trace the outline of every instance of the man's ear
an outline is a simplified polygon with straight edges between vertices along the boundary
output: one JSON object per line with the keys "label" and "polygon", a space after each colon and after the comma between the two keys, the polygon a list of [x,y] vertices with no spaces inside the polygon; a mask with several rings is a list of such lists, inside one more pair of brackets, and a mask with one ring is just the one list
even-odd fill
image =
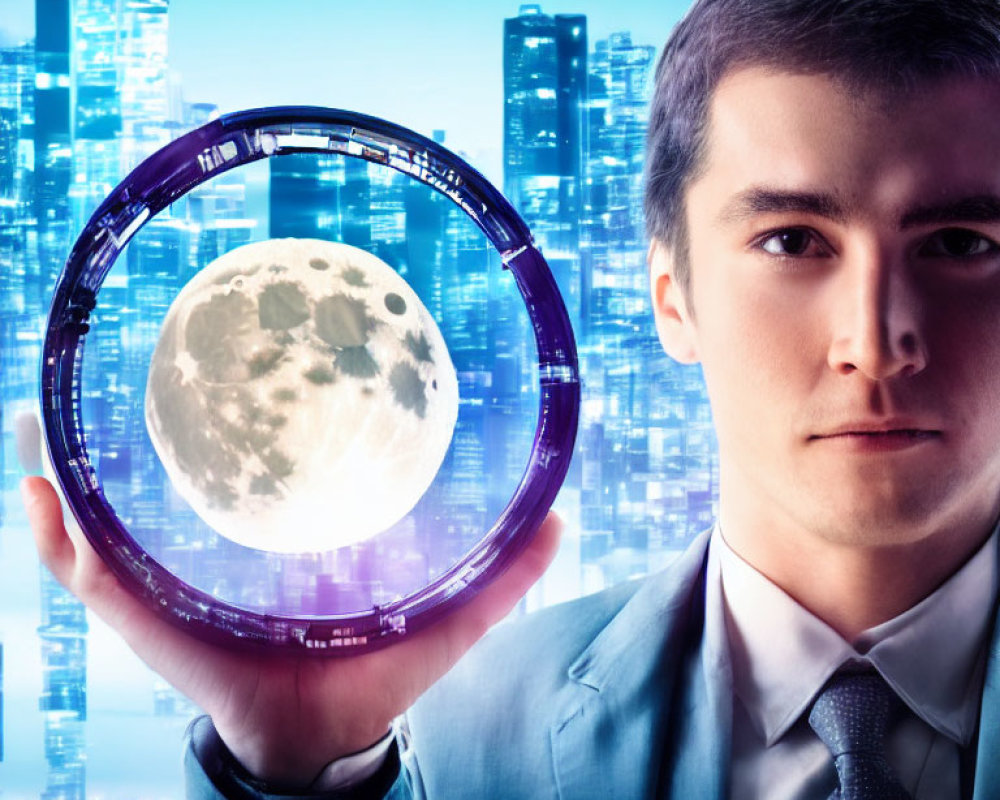
{"label": "man's ear", "polygon": [[689,364],[699,362],[695,325],[690,311],[687,293],[676,279],[674,254],[671,248],[661,241],[655,239],[650,242],[647,258],[649,268],[652,302],[658,335],[665,352],[678,362]]}

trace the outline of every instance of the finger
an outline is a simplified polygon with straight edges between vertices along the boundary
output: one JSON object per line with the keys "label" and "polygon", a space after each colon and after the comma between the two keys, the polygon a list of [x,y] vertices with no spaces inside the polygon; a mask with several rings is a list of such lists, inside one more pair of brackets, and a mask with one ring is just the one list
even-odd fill
{"label": "finger", "polygon": [[117,582],[104,562],[89,543],[73,517],[65,511],[59,494],[50,481],[42,477],[28,477],[23,480],[21,486],[24,503],[42,562],[63,585],[98,611],[106,604],[105,594],[112,588],[117,588]]}
{"label": "finger", "polygon": [[159,631],[159,640],[167,641],[162,629],[169,627],[148,610],[141,602],[122,587],[110,570],[82,535],[75,541],[64,524],[63,511],[59,496],[49,481],[41,477],[27,477],[21,483],[22,496],[41,561],[61,583],[120,633],[127,642],[142,656],[143,640],[155,638],[153,634]]}
{"label": "finger", "polygon": [[431,671],[431,680],[442,675],[477,641],[497,622],[509,613],[514,606],[541,576],[557,552],[562,523],[556,514],[549,512],[533,539],[510,567],[466,605],[456,610],[434,626],[416,635],[411,643],[405,643],[401,646],[406,649],[408,644],[419,651],[419,658]]}
{"label": "finger", "polygon": [[62,506],[58,495],[47,479],[40,477],[27,477],[21,483],[22,498],[42,562],[63,585],[69,587],[72,580],[75,564],[75,548],[64,524]]}
{"label": "finger", "polygon": [[[469,622],[474,624],[470,634],[475,636],[474,642],[490,627],[507,615],[544,573],[555,556],[559,545],[562,522],[554,512],[549,512],[543,521],[531,542],[508,569],[469,603]],[[477,621],[484,629],[476,636],[475,625]]]}
{"label": "finger", "polygon": [[20,439],[21,434],[25,437],[24,445],[25,457],[29,459],[37,458],[39,468],[35,471],[46,477],[60,500],[63,511],[63,523],[72,541],[78,545],[86,540],[73,513],[69,510],[59,486],[59,482],[42,432],[38,415],[33,412],[26,412],[23,416],[26,420],[21,423],[23,430],[19,429],[19,451],[21,446]]}
{"label": "finger", "polygon": [[25,473],[31,475],[36,475],[42,472],[42,460],[41,453],[42,443],[39,419],[35,412],[22,412],[15,418],[15,431],[16,451],[19,464]]}
{"label": "finger", "polygon": [[[68,510],[61,492],[57,489],[58,484],[41,429],[40,421],[37,412],[21,412],[15,422],[18,459],[25,472],[44,475],[60,502],[64,532],[69,534],[70,540],[78,543],[85,539],[75,518]],[[29,488],[29,492],[35,491]],[[41,500],[44,506],[45,500]]]}

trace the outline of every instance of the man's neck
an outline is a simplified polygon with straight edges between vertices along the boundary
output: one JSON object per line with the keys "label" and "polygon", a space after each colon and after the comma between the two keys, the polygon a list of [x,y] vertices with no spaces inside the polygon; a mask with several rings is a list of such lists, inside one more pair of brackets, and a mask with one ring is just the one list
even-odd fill
{"label": "man's neck", "polygon": [[861,632],[892,619],[920,602],[962,567],[990,536],[996,521],[997,510],[994,505],[957,516],[946,525],[902,543],[860,544],[810,529],[771,509],[756,509],[752,503],[727,502],[731,497],[723,490],[720,494],[720,521],[724,537],[732,550],[792,597],[795,601],[828,624],[851,643]]}

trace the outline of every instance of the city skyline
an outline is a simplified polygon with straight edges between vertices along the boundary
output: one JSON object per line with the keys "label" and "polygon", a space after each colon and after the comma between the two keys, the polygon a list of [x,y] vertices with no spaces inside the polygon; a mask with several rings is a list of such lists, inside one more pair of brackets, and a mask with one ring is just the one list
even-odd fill
{"label": "city skyline", "polygon": [[[369,84],[362,110],[390,117],[477,159],[465,141],[508,166],[486,175],[513,197],[553,268],[576,328],[585,393],[574,465],[556,507],[568,522],[558,561],[524,604],[533,609],[658,569],[711,518],[717,468],[707,406],[697,370],[674,368],[658,348],[648,308],[641,209],[642,157],[649,78],[657,47],[680,11],[650,40],[648,2],[644,28],[641,40],[619,25],[602,37],[583,3],[565,8],[488,4],[461,25],[442,31],[443,12],[432,2],[410,21],[410,49],[385,66],[396,94],[381,94],[389,78],[354,62],[354,83]],[[103,683],[123,647],[98,621],[88,627],[81,608],[38,569],[12,572],[13,564],[35,563],[15,494],[11,411],[31,406],[40,317],[48,286],[80,225],[129,166],[183,131],[238,106],[331,101],[312,87],[270,88],[269,81],[177,78],[187,47],[229,63],[197,36],[220,29],[236,6],[222,1],[204,13],[175,0],[138,0],[121,16],[117,0],[39,0],[51,25],[32,49],[0,46],[0,256],[7,268],[0,285],[5,510],[0,535],[0,572],[33,600],[0,592],[5,760],[0,763],[0,785],[37,786],[45,798],[78,799],[93,787],[111,797],[135,797],[135,774],[117,782],[106,739],[110,721],[133,702],[136,730],[158,725],[178,735],[188,705],[148,674],[127,673],[128,691],[115,697]],[[203,545],[183,524],[164,524],[164,505],[175,502],[159,487],[157,466],[133,419],[145,351],[156,339],[159,319],[184,280],[217,254],[246,241],[293,233],[352,241],[383,256],[416,283],[461,364],[465,410],[439,492],[454,508],[452,535],[461,550],[503,499],[500,488],[519,472],[526,433],[510,424],[530,406],[533,363],[495,256],[457,208],[438,195],[415,196],[402,176],[358,162],[324,164],[323,158],[285,156],[214,179],[161,213],[142,229],[103,287],[85,371],[84,409],[92,422],[92,452],[108,490],[119,492],[132,524],[163,563],[198,582],[236,551],[216,544]],[[330,579],[349,566],[339,558],[322,562],[320,580],[290,563],[276,589],[309,606],[352,591],[364,602],[392,587],[361,558],[363,580],[349,584]],[[400,72],[399,63],[425,54],[436,81],[455,90],[440,104],[441,91],[411,106],[414,85],[427,78]],[[460,41],[463,48],[479,42],[474,69],[443,68],[462,51],[438,45]],[[443,550],[428,562],[408,561],[408,580],[420,581],[453,555]],[[260,597],[259,566],[248,570],[234,597]],[[408,528],[373,561],[399,558],[414,535]],[[381,17],[390,32],[405,28],[400,4],[390,3]],[[176,752],[157,755],[158,787],[177,786],[166,765]],[[31,762],[48,773],[33,779],[23,758],[44,741],[44,761]],[[23,696],[33,668],[44,677],[31,699]],[[9,113],[24,101],[45,124]],[[275,57],[292,51],[277,27]],[[471,32],[481,24],[491,32],[489,48]],[[318,4],[300,6],[317,17]],[[107,69],[110,52],[120,69]],[[489,103],[488,113],[468,101]]]}
{"label": "city skyline", "polygon": [[[514,0],[489,0],[464,6],[459,16],[446,0],[422,0],[417,13],[409,0],[386,0],[375,25],[365,4],[341,4],[333,16],[325,0],[312,0],[279,6],[235,0],[172,0],[168,41],[172,79],[182,86],[187,101],[214,103],[222,113],[266,105],[323,105],[382,116],[430,137],[435,129],[447,130],[449,147],[466,155],[471,163],[499,187],[502,181],[503,84],[501,75],[503,19],[516,16],[522,4]],[[575,13],[587,16],[591,42],[628,30],[638,42],[659,47],[686,9],[689,0],[625,0],[612,4],[596,0],[545,2],[538,3],[545,14]],[[0,31],[7,27],[11,45],[33,35],[34,0],[0,0]],[[232,26],[239,19],[240,36],[223,37],[217,33]]]}

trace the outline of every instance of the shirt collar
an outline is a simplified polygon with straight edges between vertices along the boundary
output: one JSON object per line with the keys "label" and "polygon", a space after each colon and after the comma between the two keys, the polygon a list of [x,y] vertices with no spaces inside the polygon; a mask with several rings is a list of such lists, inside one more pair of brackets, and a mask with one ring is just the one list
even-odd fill
{"label": "shirt collar", "polygon": [[710,544],[708,574],[710,590],[715,583],[720,591],[709,591],[709,601],[722,619],[733,670],[734,690],[768,747],[777,742],[807,708],[829,677],[845,662],[856,661],[873,665],[915,714],[939,732],[964,746],[971,740],[978,712],[981,675],[981,654],[997,593],[998,536],[996,531],[968,562],[928,597],[904,613],[861,634],[853,646],[730,549],[717,525]]}

